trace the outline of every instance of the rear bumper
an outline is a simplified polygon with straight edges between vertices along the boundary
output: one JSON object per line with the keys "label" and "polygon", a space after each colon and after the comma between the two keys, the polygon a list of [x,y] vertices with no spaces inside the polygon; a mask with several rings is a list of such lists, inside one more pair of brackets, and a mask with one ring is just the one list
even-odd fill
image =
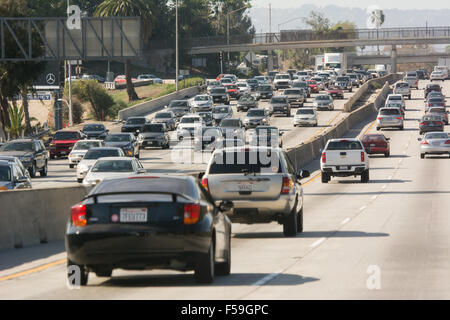
{"label": "rear bumper", "polygon": [[366,147],[370,150],[366,153],[371,154],[382,154],[390,152],[388,151],[390,150],[386,147]]}
{"label": "rear bumper", "polygon": [[316,125],[318,123],[317,119],[294,119],[294,125]]}
{"label": "rear bumper", "polygon": [[[329,174],[333,176],[344,177],[357,175],[361,175],[366,169],[364,165],[350,165],[349,168],[343,170],[339,170],[338,171],[337,166],[323,166],[321,169],[322,172]],[[345,166],[340,166],[343,167]]]}
{"label": "rear bumper", "polygon": [[421,153],[424,154],[450,154],[450,144],[448,147],[436,146],[425,146],[421,145],[420,150]]}
{"label": "rear bumper", "polygon": [[379,128],[386,128],[399,127],[403,127],[403,121],[399,120],[399,121],[380,122],[378,119],[376,124],[378,129]]}

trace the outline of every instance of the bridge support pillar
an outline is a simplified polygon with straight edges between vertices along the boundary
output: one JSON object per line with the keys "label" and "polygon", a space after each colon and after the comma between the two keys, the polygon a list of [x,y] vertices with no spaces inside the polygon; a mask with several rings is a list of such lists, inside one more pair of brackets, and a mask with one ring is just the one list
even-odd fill
{"label": "bridge support pillar", "polygon": [[272,51],[268,51],[267,66],[267,72],[269,72],[273,70],[274,61],[273,60],[273,53]]}
{"label": "bridge support pillar", "polygon": [[391,73],[396,73],[397,71],[397,50],[396,45],[393,45],[391,51]]}

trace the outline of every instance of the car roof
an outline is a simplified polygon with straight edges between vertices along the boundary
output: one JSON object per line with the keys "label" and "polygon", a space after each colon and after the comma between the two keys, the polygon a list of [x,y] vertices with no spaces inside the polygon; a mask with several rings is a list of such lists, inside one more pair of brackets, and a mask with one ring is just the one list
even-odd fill
{"label": "car roof", "polygon": [[94,148],[90,148],[89,151],[104,150],[121,150],[120,148],[116,147],[92,147]]}
{"label": "car roof", "polygon": [[132,135],[132,133],[130,132],[121,132],[117,133],[112,133],[108,136],[112,136],[127,135]]}
{"label": "car roof", "polygon": [[86,142],[103,142],[103,140],[95,139],[81,139],[83,140],[78,140],[76,143],[76,144]]}
{"label": "car roof", "polygon": [[14,140],[13,140],[5,142],[5,144],[7,144],[17,142],[32,142],[37,140],[35,139],[16,139]]}
{"label": "car roof", "polygon": [[135,158],[129,157],[103,157],[98,159],[97,160],[97,161],[102,160],[121,161],[130,161],[135,160]]}
{"label": "car roof", "polygon": [[2,160],[0,160],[0,164],[1,166],[5,166],[12,167],[12,163],[8,161]]}

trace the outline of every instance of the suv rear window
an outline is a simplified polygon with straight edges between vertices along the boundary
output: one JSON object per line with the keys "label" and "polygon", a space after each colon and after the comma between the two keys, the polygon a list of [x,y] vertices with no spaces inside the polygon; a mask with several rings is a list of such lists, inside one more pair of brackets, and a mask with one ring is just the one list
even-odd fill
{"label": "suv rear window", "polygon": [[268,152],[262,151],[232,151],[215,154],[210,169],[209,174],[241,174],[246,173],[250,174],[257,173],[282,173],[282,167],[281,169],[279,154],[275,152],[271,152],[269,148]]}
{"label": "suv rear window", "polygon": [[409,84],[407,83],[397,83],[396,86],[396,88],[409,88]]}
{"label": "suv rear window", "polygon": [[381,109],[379,112],[380,115],[398,115],[400,114],[400,110],[396,108],[389,108],[385,109]]}
{"label": "suv rear window", "polygon": [[342,140],[340,141],[331,141],[328,145],[326,149],[327,151],[340,150],[361,150],[363,149],[361,143],[358,141],[354,141]]}

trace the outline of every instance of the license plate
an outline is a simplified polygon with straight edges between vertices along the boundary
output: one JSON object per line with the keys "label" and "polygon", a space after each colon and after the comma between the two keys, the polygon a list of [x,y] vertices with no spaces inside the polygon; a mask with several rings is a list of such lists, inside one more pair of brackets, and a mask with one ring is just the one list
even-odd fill
{"label": "license plate", "polygon": [[337,170],[349,170],[349,167],[347,166],[337,166]]}
{"label": "license plate", "polygon": [[249,183],[240,183],[238,186],[239,193],[240,192],[252,192],[253,190],[253,185]]}
{"label": "license plate", "polygon": [[346,158],[346,155],[342,155],[340,156],[342,159]]}
{"label": "license plate", "polygon": [[147,222],[147,208],[121,208],[120,211],[120,222]]}

